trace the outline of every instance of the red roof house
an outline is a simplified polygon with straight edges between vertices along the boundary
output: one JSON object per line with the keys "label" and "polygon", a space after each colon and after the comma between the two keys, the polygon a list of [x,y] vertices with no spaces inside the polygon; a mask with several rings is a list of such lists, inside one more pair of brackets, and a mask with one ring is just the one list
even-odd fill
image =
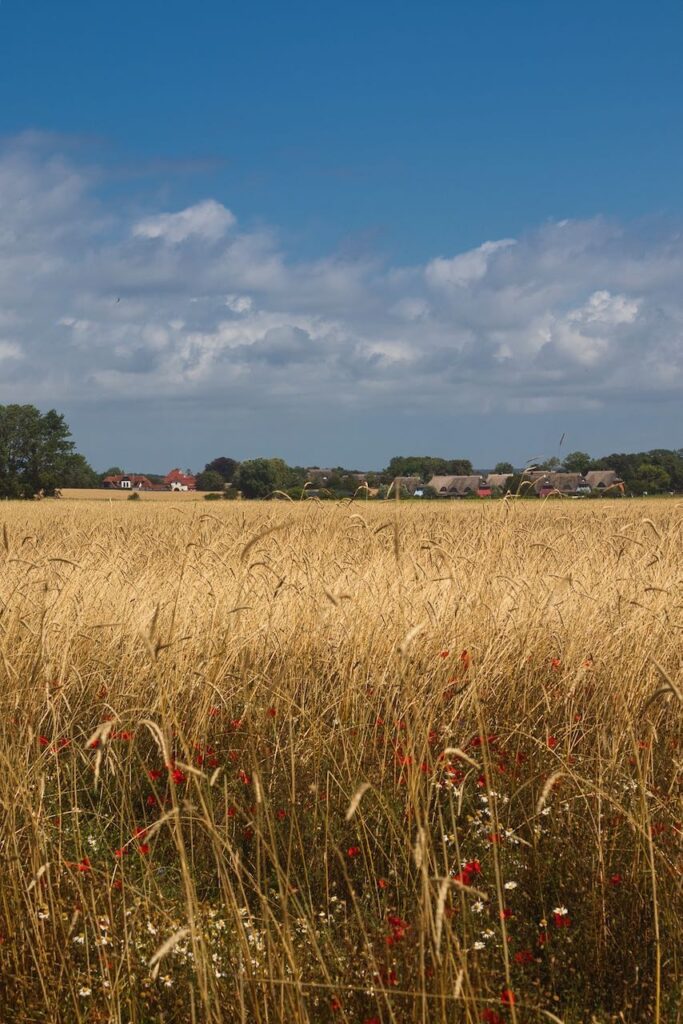
{"label": "red roof house", "polygon": [[196,490],[196,477],[183,473],[180,469],[176,468],[167,473],[164,479],[164,483],[170,488],[174,490]]}
{"label": "red roof house", "polygon": [[105,477],[102,482],[103,486],[111,489],[138,490],[150,490],[155,487],[146,476],[137,474],[120,474]]}

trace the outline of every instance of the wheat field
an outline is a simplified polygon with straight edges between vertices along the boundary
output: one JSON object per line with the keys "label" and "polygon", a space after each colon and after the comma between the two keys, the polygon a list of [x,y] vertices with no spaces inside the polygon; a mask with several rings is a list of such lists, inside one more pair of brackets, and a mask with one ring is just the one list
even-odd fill
{"label": "wheat field", "polygon": [[413,503],[233,503],[147,502],[4,503],[0,508],[0,1019],[4,1022],[179,1022],[399,1024],[552,1021],[679,1022],[683,971],[682,723],[683,505],[680,501]]}

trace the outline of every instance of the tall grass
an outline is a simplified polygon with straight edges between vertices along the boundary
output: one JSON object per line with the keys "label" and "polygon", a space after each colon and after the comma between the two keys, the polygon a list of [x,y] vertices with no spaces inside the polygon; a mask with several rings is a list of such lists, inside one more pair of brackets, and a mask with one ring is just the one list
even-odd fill
{"label": "tall grass", "polygon": [[675,502],[354,504],[150,504],[4,504],[0,512],[0,1020],[14,1022],[322,1022],[680,1021],[682,969],[681,646],[683,625],[683,507]]}

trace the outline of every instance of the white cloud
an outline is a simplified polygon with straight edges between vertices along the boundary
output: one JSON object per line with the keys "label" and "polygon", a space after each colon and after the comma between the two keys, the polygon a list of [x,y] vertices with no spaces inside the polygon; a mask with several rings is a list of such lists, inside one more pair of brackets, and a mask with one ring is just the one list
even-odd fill
{"label": "white cloud", "polygon": [[218,405],[251,409],[255,402],[278,398],[280,414],[316,402],[327,407],[420,412],[422,418],[453,409],[455,393],[459,412],[506,408],[525,411],[621,406],[629,391],[651,409],[683,385],[683,239],[674,233],[657,239],[600,219],[545,224],[517,238],[486,242],[474,249],[412,267],[388,267],[373,259],[350,260],[333,253],[316,260],[298,261],[285,252],[271,229],[243,230],[227,207],[210,199],[177,211],[133,216],[119,203],[97,201],[97,175],[19,141],[0,151],[0,402],[23,400],[52,405],[116,398]]}
{"label": "white cloud", "polygon": [[237,295],[230,295],[226,297],[225,304],[230,310],[238,314],[247,313],[252,309],[252,300],[249,296]]}
{"label": "white cloud", "polygon": [[171,244],[177,244],[194,237],[210,241],[218,241],[237,222],[230,210],[214,200],[206,200],[176,213],[166,213],[145,218],[134,225],[132,231],[133,237],[152,239],[159,239]]}
{"label": "white cloud", "polygon": [[437,258],[429,262],[424,272],[428,283],[433,287],[441,288],[458,287],[466,287],[481,280],[487,273],[492,257],[497,253],[505,250],[516,244],[515,239],[504,239],[496,241],[488,241],[476,248],[458,255],[450,259]]}
{"label": "white cloud", "polygon": [[23,354],[20,346],[16,343],[0,339],[0,361],[14,359],[22,359]]}

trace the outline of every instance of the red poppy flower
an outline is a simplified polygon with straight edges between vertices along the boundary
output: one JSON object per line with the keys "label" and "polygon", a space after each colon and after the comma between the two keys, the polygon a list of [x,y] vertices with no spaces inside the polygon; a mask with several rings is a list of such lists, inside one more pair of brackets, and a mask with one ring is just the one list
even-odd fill
{"label": "red poppy flower", "polygon": [[551,660],[551,667],[553,670],[557,670],[561,667],[561,662],[560,658],[554,656]]}
{"label": "red poppy flower", "polygon": [[356,846],[352,846],[347,849],[347,856],[352,859],[356,858],[361,852],[360,847]]}
{"label": "red poppy flower", "polygon": [[481,866],[479,860],[475,860],[466,863],[458,873],[454,877],[455,881],[467,886],[471,885],[475,875],[481,874]]}
{"label": "red poppy flower", "polygon": [[276,717],[277,712],[275,707],[269,707],[266,712],[267,716],[272,718]]}
{"label": "red poppy flower", "polygon": [[512,990],[508,988],[504,988],[501,993],[501,1001],[502,1005],[506,1006],[510,1006],[514,1005],[516,1001],[515,996]]}
{"label": "red poppy flower", "polygon": [[276,812],[276,817],[279,821],[283,821],[286,819],[287,815],[285,810],[283,809],[278,809]]}
{"label": "red poppy flower", "polygon": [[494,1010],[490,1008],[485,1008],[480,1015],[480,1019],[486,1024],[503,1024],[503,1018]]}
{"label": "red poppy flower", "polygon": [[547,744],[548,748],[553,749],[557,746],[558,741],[556,737],[551,735],[547,739]]}
{"label": "red poppy flower", "polygon": [[615,887],[621,886],[623,879],[621,874],[615,872],[610,878],[610,884]]}
{"label": "red poppy flower", "polygon": [[391,928],[391,933],[386,940],[388,945],[392,945],[401,941],[405,936],[407,932],[411,927],[409,923],[396,915],[388,915],[387,920]]}
{"label": "red poppy flower", "polygon": [[448,658],[449,654],[449,650],[442,650],[439,655],[442,659]]}
{"label": "red poppy flower", "polygon": [[149,854],[150,850],[150,845],[147,843],[139,843],[138,846],[138,852],[141,856],[145,856]]}
{"label": "red poppy flower", "polygon": [[83,873],[91,871],[91,865],[88,857],[83,857],[81,861],[77,863],[77,870]]}
{"label": "red poppy flower", "polygon": [[571,927],[571,918],[565,914],[553,913],[553,921],[554,925],[558,928],[567,928]]}
{"label": "red poppy flower", "polygon": [[170,773],[173,781],[175,785],[181,785],[187,781],[187,776],[181,769],[177,768],[173,768]]}
{"label": "red poppy flower", "polygon": [[162,778],[163,774],[161,770],[154,769],[150,769],[147,773],[149,778],[153,781],[157,781]]}
{"label": "red poppy flower", "polygon": [[532,952],[529,950],[522,950],[514,953],[514,959],[517,964],[523,965],[528,964],[533,962],[534,958]]}
{"label": "red poppy flower", "polygon": [[332,1011],[338,1011],[342,1009],[342,1005],[337,996],[333,996],[331,1000],[330,1005]]}
{"label": "red poppy flower", "polygon": [[146,804],[148,807],[152,807],[156,806],[158,802],[156,797],[152,794],[149,794],[146,799]]}

